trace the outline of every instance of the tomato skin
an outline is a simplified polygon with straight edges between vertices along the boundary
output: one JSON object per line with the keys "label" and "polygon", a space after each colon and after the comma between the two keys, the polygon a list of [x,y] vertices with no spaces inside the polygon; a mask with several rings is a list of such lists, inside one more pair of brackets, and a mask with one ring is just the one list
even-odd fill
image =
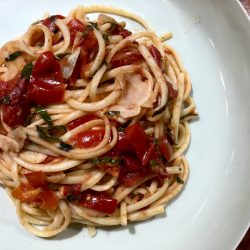
{"label": "tomato skin", "polygon": [[37,197],[37,195],[41,192],[41,188],[35,189],[28,183],[22,183],[12,191],[12,195],[14,198],[19,200],[23,202],[34,202]]}
{"label": "tomato skin", "polygon": [[149,139],[147,135],[142,127],[139,122],[137,122],[132,125],[126,128],[125,133],[125,137],[128,142],[133,145],[138,144],[147,144],[149,141]]}
{"label": "tomato skin", "polygon": [[70,44],[72,45],[75,39],[76,33],[79,32],[83,32],[85,27],[85,25],[79,20],[75,18],[73,18],[67,25],[69,29],[70,33]]}
{"label": "tomato skin", "polygon": [[159,147],[160,151],[164,158],[168,161],[170,160],[173,153],[173,149],[172,146],[169,141],[167,137],[165,136],[163,136],[159,138]]}
{"label": "tomato skin", "polygon": [[47,52],[43,52],[39,57],[33,68],[32,72],[32,76],[33,78],[37,78],[41,77],[43,79],[47,79],[48,83],[50,81],[48,80],[59,82],[63,82],[63,78],[61,70],[60,65],[56,59],[54,55],[51,51],[45,51]]}
{"label": "tomato skin", "polygon": [[113,58],[112,58],[110,63],[111,67],[111,68],[115,68],[119,67],[136,63],[140,62],[143,58],[138,49],[131,47],[123,49],[122,50],[115,54]]}
{"label": "tomato skin", "polygon": [[58,199],[55,194],[51,190],[47,189],[45,190],[44,190],[37,196],[36,201],[40,203],[41,204],[39,204],[42,209],[49,210],[55,210],[57,208],[59,200]]}
{"label": "tomato skin", "polygon": [[83,124],[93,120],[98,119],[98,116],[94,115],[93,115],[89,114],[91,115],[86,115],[76,119],[70,122],[67,127],[68,127],[69,130],[71,130]]}
{"label": "tomato skin", "polygon": [[175,99],[178,95],[178,91],[174,89],[171,83],[167,81],[166,82],[168,89],[168,97],[171,99]]}
{"label": "tomato skin", "polygon": [[141,163],[136,157],[129,155],[122,157],[124,164],[123,162],[123,167],[129,172],[135,172],[141,170],[143,167]]}
{"label": "tomato skin", "polygon": [[131,152],[132,150],[131,145],[127,139],[126,140],[125,133],[123,132],[118,132],[118,139],[116,144],[114,148],[114,151],[118,153],[122,153]]}
{"label": "tomato skin", "polygon": [[81,194],[81,198],[79,202],[79,204],[85,207],[89,208],[102,212],[109,214],[113,214],[115,211],[117,207],[118,203],[116,199],[112,199],[109,195],[103,192],[102,193],[93,191],[86,191]]}
{"label": "tomato skin", "polygon": [[32,83],[29,85],[28,92],[29,99],[35,103],[39,105],[45,106],[48,105],[56,103],[60,103],[63,99],[63,98],[65,91],[65,86],[62,84],[51,84],[43,81],[35,80],[30,82]]}
{"label": "tomato skin", "polygon": [[56,28],[56,24],[55,23],[56,19],[65,19],[65,17],[61,15],[54,15],[50,16],[42,21],[42,24],[48,27],[51,32],[55,32]]}
{"label": "tomato skin", "polygon": [[151,54],[155,60],[158,66],[161,68],[161,66],[162,58],[159,50],[153,45],[152,44],[149,48],[149,50]]}
{"label": "tomato skin", "polygon": [[32,186],[33,187],[35,188],[44,187],[46,186],[46,179],[45,181],[46,174],[44,172],[40,171],[35,171],[33,172],[32,172],[25,174],[25,176],[28,181]]}
{"label": "tomato skin", "polygon": [[63,79],[61,69],[59,64],[52,52],[48,51],[41,54],[33,68],[31,77],[30,78],[30,82],[28,86],[28,96],[29,100],[39,105],[47,106],[46,105],[62,102],[65,90],[65,86],[63,83]]}
{"label": "tomato skin", "polygon": [[88,148],[97,146],[102,140],[104,138],[105,130],[101,129],[102,130],[93,130],[81,132],[76,135],[77,144],[79,148]]}

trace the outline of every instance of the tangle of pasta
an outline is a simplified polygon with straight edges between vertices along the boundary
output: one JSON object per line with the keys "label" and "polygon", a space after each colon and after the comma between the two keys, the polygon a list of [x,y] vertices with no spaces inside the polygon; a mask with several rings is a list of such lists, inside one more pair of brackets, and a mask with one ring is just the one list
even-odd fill
{"label": "tangle of pasta", "polygon": [[[20,222],[30,233],[42,237],[50,237],[58,234],[64,230],[72,223],[81,223],[88,227],[90,236],[94,236],[96,227],[119,225],[126,226],[129,222],[145,220],[164,212],[166,204],[181,191],[187,179],[189,171],[188,162],[183,154],[189,145],[190,137],[189,121],[197,116],[194,101],[190,95],[191,87],[190,78],[175,50],[163,42],[171,37],[171,33],[158,37],[142,19],[125,11],[113,8],[100,6],[78,7],[70,12],[66,17],[59,15],[49,16],[31,25],[26,33],[17,40],[6,43],[0,50],[0,87],[1,109],[0,144],[0,181],[14,202]],[[141,24],[145,31],[133,33],[125,28],[125,21],[118,22],[106,13],[125,17]],[[92,21],[86,16],[91,13],[99,13],[96,20]]]}

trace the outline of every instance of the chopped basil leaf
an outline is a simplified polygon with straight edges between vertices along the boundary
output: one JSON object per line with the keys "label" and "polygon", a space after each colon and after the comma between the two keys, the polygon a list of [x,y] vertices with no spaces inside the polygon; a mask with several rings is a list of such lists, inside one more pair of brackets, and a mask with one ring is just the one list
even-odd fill
{"label": "chopped basil leaf", "polygon": [[56,55],[55,54],[55,58],[58,60],[61,60],[62,59],[66,56],[72,54],[70,53],[60,53]]}
{"label": "chopped basil leaf", "polygon": [[154,138],[153,143],[157,145],[159,144],[159,139],[158,138]]}
{"label": "chopped basil leaf", "polygon": [[63,130],[64,132],[66,131],[66,127],[63,125],[47,127],[43,127],[36,125],[36,129],[40,138],[50,142],[59,142],[59,148],[67,152],[73,148],[71,145],[66,143],[61,140],[56,136],[52,135],[53,131]]}
{"label": "chopped basil leaf", "polygon": [[98,29],[98,24],[95,22],[88,22],[96,29]]}
{"label": "chopped basil leaf", "polygon": [[26,118],[24,122],[24,126],[27,126],[31,124],[32,120],[34,117],[36,113],[32,112],[34,113],[30,113]]}
{"label": "chopped basil leaf", "polygon": [[31,62],[28,62],[24,67],[21,74],[23,78],[24,77],[27,79],[29,79],[32,72],[33,66]]}
{"label": "chopped basil leaf", "polygon": [[107,111],[103,114],[110,117],[116,117],[120,115],[120,111]]}
{"label": "chopped basil leaf", "polygon": [[117,158],[107,157],[98,157],[91,159],[90,162],[97,165],[100,164],[104,163],[108,163],[112,165],[115,165],[120,164],[121,160],[122,159]]}
{"label": "chopped basil leaf", "polygon": [[124,132],[126,130],[122,127],[119,127],[118,130],[118,132]]}
{"label": "chopped basil leaf", "polygon": [[104,39],[106,44],[109,44],[109,38],[107,34],[103,34],[103,39]]}
{"label": "chopped basil leaf", "polygon": [[115,29],[117,28],[118,24],[114,23],[111,23],[111,25],[109,29],[111,32]]}
{"label": "chopped basil leaf", "polygon": [[1,103],[5,104],[9,104],[10,102],[10,97],[9,96],[5,96],[1,99]]}
{"label": "chopped basil leaf", "polygon": [[40,138],[45,140],[48,141],[52,142],[53,141],[59,141],[59,139],[55,136],[50,135],[50,132],[48,127],[43,127],[36,125],[36,129],[38,133],[38,135]]}
{"label": "chopped basil leaf", "polygon": [[184,181],[179,178],[179,176],[176,177],[176,182],[180,184],[184,184]]}
{"label": "chopped basil leaf", "polygon": [[82,34],[83,38],[85,38],[88,34],[89,32],[93,30],[93,26],[89,25],[87,25]]}
{"label": "chopped basil leaf", "polygon": [[47,123],[49,127],[53,126],[53,122],[52,122],[51,118],[46,109],[40,106],[39,106],[35,108],[36,113]]}
{"label": "chopped basil leaf", "polygon": [[20,51],[16,51],[14,52],[7,57],[5,59],[6,62],[13,61],[18,57],[22,55],[22,52]]}
{"label": "chopped basil leaf", "polygon": [[79,200],[79,197],[71,194],[67,195],[66,199],[69,201],[74,201]]}
{"label": "chopped basil leaf", "polygon": [[167,104],[165,105],[158,110],[152,115],[155,116],[159,114],[160,114],[165,111]]}
{"label": "chopped basil leaf", "polygon": [[62,141],[60,141],[59,149],[60,148],[62,150],[67,152],[73,149],[72,145],[66,143]]}
{"label": "chopped basil leaf", "polygon": [[155,160],[150,160],[150,166],[154,166],[158,165],[158,162]]}

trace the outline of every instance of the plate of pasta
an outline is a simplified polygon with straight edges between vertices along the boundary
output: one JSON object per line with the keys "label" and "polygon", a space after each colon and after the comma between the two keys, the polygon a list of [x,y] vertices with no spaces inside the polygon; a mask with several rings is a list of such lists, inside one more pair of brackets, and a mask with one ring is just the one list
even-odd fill
{"label": "plate of pasta", "polygon": [[0,32],[0,120],[0,210],[1,248],[6,249],[42,249],[46,247],[56,249],[81,246],[94,249],[149,249],[234,249],[249,225],[249,195],[250,187],[247,177],[250,173],[247,165],[250,159],[247,153],[249,124],[247,112],[250,106],[249,65],[249,45],[250,39],[249,22],[238,2],[222,3],[193,0],[187,4],[184,0],[150,1],[137,2],[99,1],[87,1],[83,3],[76,1],[28,1],[24,4],[20,1],[5,2],[0,11],[2,21],[10,15],[9,25],[3,26]]}

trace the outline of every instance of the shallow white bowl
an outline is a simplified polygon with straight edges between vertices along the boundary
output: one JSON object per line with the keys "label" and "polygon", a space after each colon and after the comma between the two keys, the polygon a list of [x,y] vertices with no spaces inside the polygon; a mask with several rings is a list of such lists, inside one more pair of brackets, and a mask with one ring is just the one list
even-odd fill
{"label": "shallow white bowl", "polygon": [[[99,230],[95,238],[88,238],[86,230],[79,227],[73,227],[53,239],[40,239],[29,234],[19,225],[13,205],[2,188],[0,192],[0,250],[6,250],[51,249],[55,250],[64,249],[109,249],[129,249],[133,250],[148,249],[165,249],[212,250],[234,249],[248,228],[250,220],[250,117],[250,23],[240,4],[236,1],[222,0],[154,0],[138,1],[133,0],[119,1],[114,0],[96,1],[85,0],[81,3],[87,5],[99,3],[104,3],[126,9],[134,12],[146,19],[159,34],[168,31],[173,31],[174,37],[169,43],[176,48],[190,73],[193,84],[193,95],[196,101],[200,119],[191,125],[192,135],[192,141],[187,154],[191,169],[191,173],[185,190],[167,208],[167,214],[142,223],[134,224],[128,228],[115,228]],[[75,0],[45,0],[41,1],[27,0],[1,0],[0,17],[1,24],[0,35],[0,44],[18,36],[24,32],[30,23],[42,17],[44,12],[67,14],[69,10],[82,2]]]}

